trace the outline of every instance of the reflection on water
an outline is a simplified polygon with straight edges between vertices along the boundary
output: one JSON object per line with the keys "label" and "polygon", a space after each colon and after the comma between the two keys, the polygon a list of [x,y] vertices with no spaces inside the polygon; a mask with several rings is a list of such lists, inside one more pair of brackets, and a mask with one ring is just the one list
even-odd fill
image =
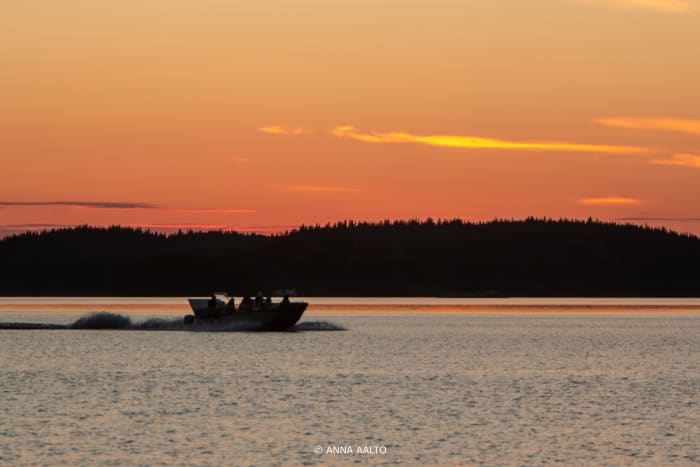
{"label": "reflection on water", "polygon": [[[700,463],[700,313],[690,313],[681,307],[696,306],[694,302],[655,303],[644,300],[629,304],[629,311],[645,304],[667,307],[644,313],[569,313],[475,313],[381,313],[382,307],[403,305],[378,301],[377,314],[310,310],[299,325],[326,320],[349,329],[344,332],[242,333],[206,333],[69,330],[0,331],[0,412],[0,464],[145,464],[190,465],[364,463],[522,465],[560,462],[581,465],[621,464],[682,465]],[[86,312],[72,308],[32,311],[7,308],[0,315],[1,321],[72,323]],[[386,446],[385,454],[313,454],[314,446]],[[147,306],[126,314],[134,321],[179,319],[182,312],[155,311]],[[89,308],[114,311],[108,301]],[[373,305],[369,299],[351,305]],[[327,305],[344,305],[328,298]]]}

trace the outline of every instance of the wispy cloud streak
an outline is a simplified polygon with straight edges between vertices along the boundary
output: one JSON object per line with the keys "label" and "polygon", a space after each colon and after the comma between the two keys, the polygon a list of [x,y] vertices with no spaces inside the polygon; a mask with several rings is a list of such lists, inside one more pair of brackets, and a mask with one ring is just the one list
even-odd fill
{"label": "wispy cloud streak", "polygon": [[267,125],[259,128],[258,127],[258,131],[271,134],[288,135],[298,135],[306,133],[304,129],[296,127],[288,127],[281,125]]}
{"label": "wispy cloud streak", "polygon": [[4,224],[0,225],[1,228],[10,229],[21,230],[44,229],[48,229],[69,227],[69,224],[43,223],[25,223],[23,224]]}
{"label": "wispy cloud streak", "polygon": [[[217,223],[129,223],[121,225],[124,227],[139,228],[164,233],[175,233],[179,231],[196,231],[200,232],[213,231],[237,232],[242,233],[254,233],[264,235],[269,235],[287,232],[298,229],[300,225],[271,225],[245,226]],[[46,231],[54,229],[64,229],[78,227],[78,224],[26,223],[28,224],[0,224],[0,238],[12,235],[28,232]]]}
{"label": "wispy cloud streak", "polygon": [[575,3],[595,5],[620,10],[644,10],[683,14],[694,12],[697,8],[694,4],[686,0],[574,0]]}
{"label": "wispy cloud streak", "polygon": [[695,134],[700,134],[700,120],[690,119],[666,118],[599,118],[592,121],[608,126],[621,128],[647,130],[661,130],[674,131]]}
{"label": "wispy cloud streak", "polygon": [[211,208],[175,208],[165,207],[153,204],[143,203],[113,202],[57,201],[0,201],[0,208],[5,207],[65,207],[81,209],[127,210],[155,210],[186,213],[253,213],[257,211],[246,209]]}
{"label": "wispy cloud streak", "polygon": [[674,154],[669,158],[666,159],[662,158],[658,158],[650,159],[649,163],[660,165],[666,165],[679,166],[700,169],[700,156],[689,154],[679,153],[681,154]]}
{"label": "wispy cloud streak", "polygon": [[277,188],[283,191],[305,193],[344,193],[359,192],[364,190],[356,188],[339,186],[321,185],[277,185]]}
{"label": "wispy cloud streak", "polygon": [[27,232],[47,231],[54,229],[59,229],[73,227],[73,225],[66,224],[46,223],[25,223],[21,224],[0,224],[0,239],[6,237]]}
{"label": "wispy cloud streak", "polygon": [[248,209],[225,209],[209,208],[195,209],[173,208],[163,208],[163,210],[174,212],[191,213],[254,213],[257,211]]}
{"label": "wispy cloud streak", "polygon": [[256,233],[265,235],[277,233],[281,233],[297,229],[300,225],[266,225],[248,226],[220,223],[130,223],[123,226],[128,227],[147,229],[160,232],[171,233],[179,231],[217,231],[248,233]]}
{"label": "wispy cloud streak", "polygon": [[637,222],[644,221],[656,222],[657,221],[661,222],[665,221],[676,222],[700,222],[700,217],[622,217],[615,220],[622,221],[633,221]]}
{"label": "wispy cloud streak", "polygon": [[634,198],[623,197],[617,196],[607,196],[609,197],[589,198],[583,198],[578,200],[578,203],[582,205],[598,205],[602,206],[625,205],[636,205],[642,203],[642,200]]}
{"label": "wispy cloud streak", "polygon": [[516,150],[527,151],[550,151],[629,154],[649,152],[647,148],[626,146],[583,144],[562,142],[530,142],[512,141],[471,136],[451,135],[416,135],[400,132],[381,133],[377,132],[367,133],[359,133],[353,126],[337,126],[330,132],[340,138],[348,138],[369,143],[413,143],[434,146],[471,149]]}
{"label": "wispy cloud streak", "polygon": [[121,210],[144,209],[158,209],[159,207],[155,205],[142,203],[116,202],[68,201],[0,201],[0,207],[20,207],[43,206],[57,206],[88,209],[116,209]]}

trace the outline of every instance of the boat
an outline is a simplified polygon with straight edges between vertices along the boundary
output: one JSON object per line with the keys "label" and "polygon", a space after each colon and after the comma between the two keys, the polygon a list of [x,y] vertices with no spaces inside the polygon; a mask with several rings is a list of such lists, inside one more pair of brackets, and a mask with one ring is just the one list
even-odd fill
{"label": "boat", "polygon": [[236,307],[235,299],[224,293],[216,293],[208,298],[187,298],[194,315],[185,315],[183,323],[187,326],[222,327],[233,326],[243,329],[269,331],[284,331],[294,326],[302,316],[309,303],[299,301],[291,302],[286,294],[279,302],[273,302],[271,297],[263,298],[260,294],[254,299],[245,296]]}

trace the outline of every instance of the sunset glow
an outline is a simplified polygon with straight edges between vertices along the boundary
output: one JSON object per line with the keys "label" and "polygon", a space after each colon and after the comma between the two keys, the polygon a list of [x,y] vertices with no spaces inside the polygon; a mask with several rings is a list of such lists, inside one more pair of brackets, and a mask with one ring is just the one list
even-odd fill
{"label": "sunset glow", "polygon": [[598,123],[614,127],[648,130],[662,130],[683,132],[700,135],[700,120],[694,120],[667,118],[605,118],[593,120]]}
{"label": "sunset glow", "polygon": [[464,2],[288,1],[243,2],[102,1],[69,0],[52,2],[26,0],[0,4],[0,235],[72,225],[131,225],[167,232],[179,228],[276,232],[300,225],[352,220],[454,218],[481,221],[497,218],[560,217],[642,223],[700,234],[700,86],[700,0],[557,0],[537,4],[513,0]]}

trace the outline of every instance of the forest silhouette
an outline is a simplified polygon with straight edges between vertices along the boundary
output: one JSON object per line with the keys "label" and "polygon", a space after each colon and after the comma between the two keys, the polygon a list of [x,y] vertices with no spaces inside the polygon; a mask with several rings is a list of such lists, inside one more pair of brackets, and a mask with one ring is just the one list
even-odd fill
{"label": "forest silhouette", "polygon": [[322,226],[304,226],[286,233],[271,236],[218,231],[204,232],[180,232],[168,235],[135,228],[114,227],[100,228],[85,226],[19,234],[0,240],[0,295],[89,296],[172,296],[207,295],[216,290],[240,295],[295,287],[300,295],[311,296],[700,296],[700,238],[659,228],[588,221],[527,218],[519,221],[508,220],[474,223],[459,220],[391,221],[372,223],[346,221]]}

